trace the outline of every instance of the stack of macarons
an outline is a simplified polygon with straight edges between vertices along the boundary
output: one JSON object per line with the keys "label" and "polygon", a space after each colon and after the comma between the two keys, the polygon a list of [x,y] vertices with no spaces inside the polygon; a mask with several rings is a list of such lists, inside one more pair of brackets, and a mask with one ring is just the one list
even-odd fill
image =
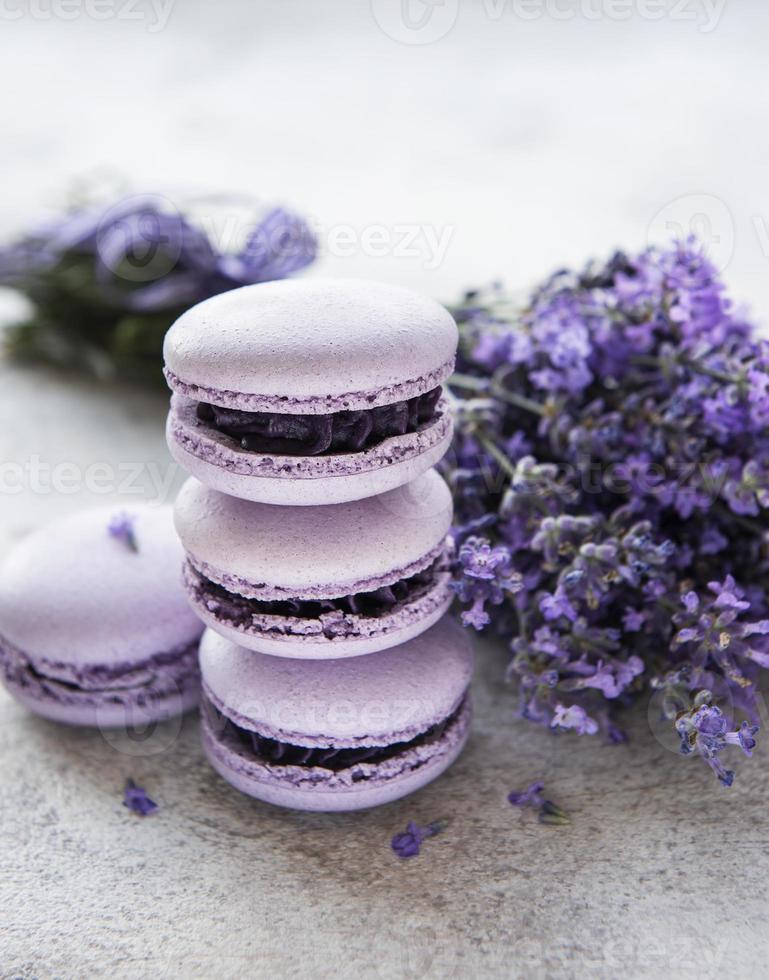
{"label": "stack of macarons", "polygon": [[207,628],[200,646],[203,747],[214,768],[237,789],[264,801],[307,810],[351,810],[394,800],[432,780],[458,756],[468,735],[472,649],[464,631],[444,615],[451,601],[448,538],[453,512],[449,490],[432,466],[444,456],[453,434],[450,410],[441,386],[453,369],[457,340],[456,324],[442,306],[404,289],[363,281],[308,280],[267,283],[227,292],[191,308],[171,327],[165,342],[166,377],[173,392],[166,433],[172,454],[191,474],[175,506],[175,523],[185,554],[183,576],[189,602]]}

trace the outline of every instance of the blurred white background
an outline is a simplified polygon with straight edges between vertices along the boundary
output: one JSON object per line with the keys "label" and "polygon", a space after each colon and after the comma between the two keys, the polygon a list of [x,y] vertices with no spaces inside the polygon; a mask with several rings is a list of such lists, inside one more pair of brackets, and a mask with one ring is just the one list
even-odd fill
{"label": "blurred white background", "polygon": [[308,213],[320,235],[325,257],[314,273],[375,277],[418,287],[448,301],[467,286],[501,276],[514,287],[526,286],[558,265],[579,263],[619,246],[633,248],[693,227],[711,248],[737,298],[748,301],[760,320],[769,319],[768,75],[769,5],[760,0],[262,0],[3,0],[0,9],[4,85],[1,231],[9,234],[63,199],[66,190],[118,171],[137,189],[235,190],[285,202]]}

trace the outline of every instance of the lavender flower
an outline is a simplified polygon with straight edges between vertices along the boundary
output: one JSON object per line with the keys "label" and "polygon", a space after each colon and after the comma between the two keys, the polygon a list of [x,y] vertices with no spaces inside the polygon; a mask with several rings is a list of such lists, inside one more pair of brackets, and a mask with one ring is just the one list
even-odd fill
{"label": "lavender flower", "polygon": [[[192,200],[179,207],[160,195],[142,194],[104,204],[80,206],[36,228],[18,240],[0,248],[0,283],[24,291],[36,310],[30,320],[12,329],[7,338],[9,351],[19,357],[49,360],[102,374],[119,371],[123,377],[163,379],[159,368],[163,335],[175,318],[190,306],[206,298],[238,286],[286,277],[314,261],[317,242],[305,220],[282,208],[273,208],[250,220],[243,247],[236,251],[222,248],[195,217],[201,206]],[[245,213],[244,202],[235,201],[233,214]]]}
{"label": "lavender flower", "polygon": [[[461,334],[458,372],[451,383],[458,398],[455,465],[447,474],[454,493],[460,550],[454,576],[465,623],[479,630],[490,624],[511,643],[509,678],[517,683],[520,715],[544,727],[625,740],[615,714],[649,688],[661,690],[671,724],[695,726],[694,748],[720,775],[711,737],[716,701],[731,705],[741,716],[734,731],[722,731],[723,745],[754,744],[758,721],[757,685],[769,658],[769,500],[769,347],[730,301],[713,267],[692,239],[665,249],[650,248],[636,256],[619,253],[580,272],[559,271],[537,288],[523,308],[515,308],[499,285],[471,293],[455,311]],[[696,719],[676,720],[705,691],[712,691],[713,704]]]}
{"label": "lavender flower", "polygon": [[750,757],[756,745],[757,725],[750,725],[744,720],[737,731],[728,731],[728,722],[719,707],[710,704],[710,692],[703,691],[695,698],[693,708],[679,716],[676,722],[676,728],[681,739],[681,750],[683,754],[699,753],[711,768],[723,785],[730,786],[734,778],[734,771],[725,768],[719,757],[720,753],[729,745],[737,745],[742,749],[746,756]]}
{"label": "lavender flower", "polygon": [[684,647],[691,662],[701,666],[715,664],[737,684],[748,683],[751,669],[749,661],[769,668],[769,646],[765,638],[769,633],[769,619],[747,622],[741,620],[742,614],[751,608],[751,603],[744,598],[746,592],[737,585],[732,575],[727,575],[723,583],[709,582],[707,588],[714,595],[703,600],[692,590],[681,597],[685,611],[676,613],[672,622],[680,628],[673,638],[673,645]]}
{"label": "lavender flower", "polygon": [[120,542],[129,550],[135,553],[138,553],[138,545],[136,537],[135,528],[136,516],[124,512],[119,512],[112,516],[107,528],[109,536]]}
{"label": "lavender flower", "polygon": [[147,796],[146,791],[129,777],[125,784],[123,805],[136,814],[144,817],[156,812],[159,808],[157,804]]}
{"label": "lavender flower", "polygon": [[393,836],[391,843],[392,848],[400,858],[405,859],[415,857],[420,853],[421,845],[424,840],[441,832],[447,827],[447,821],[437,820],[424,827],[420,827],[412,821],[408,822],[406,831]]}
{"label": "lavender flower", "polygon": [[572,729],[579,735],[588,734],[595,734],[599,729],[597,722],[588,716],[584,708],[576,703],[566,707],[560,703],[555,703],[553,716],[550,724],[551,728]]}
{"label": "lavender flower", "polygon": [[280,207],[270,210],[251,231],[242,250],[234,255],[218,252],[209,238],[186,214],[158,195],[131,196],[108,206],[81,207],[36,230],[22,240],[0,250],[0,282],[18,286],[73,256],[93,261],[93,279],[106,303],[131,310],[151,311],[189,306],[211,295],[242,285],[285,277],[312,262],[316,253],[316,240],[303,220]]}
{"label": "lavender flower", "polygon": [[245,284],[285,278],[310,264],[316,256],[317,242],[307,224],[300,218],[282,208],[275,208],[269,212],[250,234],[242,251],[230,259],[223,256],[219,263],[220,271],[234,281]]}
{"label": "lavender flower", "polygon": [[523,588],[520,575],[512,571],[510,551],[503,546],[492,548],[486,539],[479,537],[470,537],[459,547],[458,560],[458,577],[454,584],[455,590],[461,601],[472,603],[471,608],[462,614],[462,622],[480,631],[491,619],[485,609],[487,602],[498,606],[507,594],[514,594]]}
{"label": "lavender flower", "polygon": [[524,808],[529,807],[538,810],[538,818],[541,823],[555,825],[564,825],[570,823],[570,819],[568,815],[561,807],[543,797],[544,784],[541,780],[531,784],[522,791],[511,791],[508,795],[508,800],[512,805]]}

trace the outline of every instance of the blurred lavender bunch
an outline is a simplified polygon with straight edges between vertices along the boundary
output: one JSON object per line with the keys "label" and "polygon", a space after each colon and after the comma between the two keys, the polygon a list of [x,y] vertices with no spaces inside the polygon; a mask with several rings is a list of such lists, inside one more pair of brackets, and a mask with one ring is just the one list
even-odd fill
{"label": "blurred lavender bunch", "polygon": [[549,728],[624,740],[616,710],[650,691],[680,738],[681,752],[700,754],[725,786],[735,777],[721,759],[726,749],[752,754],[758,723],[757,683],[769,662],[769,350],[727,298],[716,271],[692,239],[664,250],[651,248],[634,257],[617,253],[604,265],[591,264],[582,272],[557,271],[518,309],[499,287],[467,294],[455,311],[461,333],[460,358],[451,388],[459,400],[456,442],[447,469],[456,500],[456,587],[466,624],[480,630],[489,624],[511,641],[510,677],[518,683],[521,716]]}
{"label": "blurred lavender bunch", "polygon": [[138,195],[103,204],[83,204],[0,249],[0,284],[18,289],[31,300],[33,311],[26,321],[11,327],[6,336],[8,353],[18,358],[54,363],[107,376],[116,375],[162,385],[161,356],[163,335],[180,312],[205,298],[239,286],[287,277],[314,261],[317,243],[305,220],[281,208],[255,210],[250,202],[232,198],[193,199],[178,207],[162,195]]}

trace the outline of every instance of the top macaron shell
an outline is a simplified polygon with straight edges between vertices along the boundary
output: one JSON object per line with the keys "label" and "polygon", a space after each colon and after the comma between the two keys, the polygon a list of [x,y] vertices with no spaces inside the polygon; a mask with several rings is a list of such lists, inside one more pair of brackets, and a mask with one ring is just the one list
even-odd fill
{"label": "top macaron shell", "polygon": [[341,410],[363,409],[425,392],[441,383],[452,370],[459,336],[452,315],[433,300],[399,287],[371,281],[310,279],[279,281],[245,287],[214,296],[184,313],[165,335],[164,356],[171,386],[190,396],[205,399],[207,389],[217,393],[216,403],[233,408],[245,407],[239,395],[263,395],[266,403],[251,402],[252,409],[319,414]]}
{"label": "top macaron shell", "polygon": [[239,594],[263,599],[337,597],[389,584],[424,567],[443,545],[452,521],[452,501],[448,487],[436,471],[428,471],[411,483],[383,494],[344,504],[297,508],[245,501],[208,488],[195,479],[188,480],[179,493],[175,507],[176,528],[188,554],[203,573],[231,589],[235,578]]}
{"label": "top macaron shell", "polygon": [[[42,660],[85,667],[131,663],[196,642],[202,627],[189,608],[180,584],[180,564],[184,554],[174,531],[171,508],[132,504],[83,511],[43,528],[25,539],[10,553],[0,569],[0,634],[33,661]],[[138,551],[132,551],[124,542],[108,534],[109,521],[122,511],[131,516]]]}
{"label": "top macaron shell", "polygon": [[468,632],[451,617],[445,617],[425,633],[400,646],[371,656],[334,661],[300,661],[263,655],[244,649],[208,629],[201,642],[200,659],[204,688],[218,708],[240,726],[270,737],[300,745],[348,747],[359,745],[387,745],[411,739],[451,714],[462,700],[472,678],[473,652]]}

